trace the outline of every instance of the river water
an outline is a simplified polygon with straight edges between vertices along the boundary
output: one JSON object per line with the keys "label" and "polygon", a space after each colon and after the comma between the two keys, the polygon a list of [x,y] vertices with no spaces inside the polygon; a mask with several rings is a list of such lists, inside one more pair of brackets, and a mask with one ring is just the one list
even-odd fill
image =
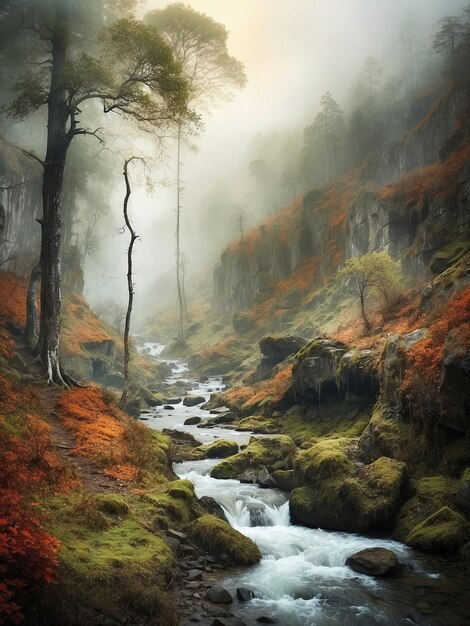
{"label": "river water", "polygon": [[[470,626],[470,587],[468,578],[459,566],[418,554],[403,544],[389,540],[290,525],[288,494],[279,490],[244,484],[236,480],[218,480],[210,477],[209,471],[220,460],[203,460],[175,464],[174,469],[178,476],[192,480],[197,496],[211,496],[222,506],[231,525],[256,543],[263,556],[259,565],[242,569],[222,582],[234,597],[239,586],[254,591],[256,598],[246,603],[235,603],[235,607],[246,625],[259,624],[259,618],[270,618],[280,626],[394,626],[403,625],[438,626]],[[189,432],[206,444],[220,438],[236,441],[240,445],[247,443],[252,434],[219,427],[207,429],[183,425],[184,419],[196,415],[205,420],[213,416],[197,407],[189,408],[177,403],[172,411],[159,407],[144,416],[149,427],[161,430],[168,428]],[[346,558],[358,550],[377,546],[393,549],[404,568],[400,574],[389,579],[377,579],[356,573],[345,565]],[[222,387],[221,379],[215,377],[202,384],[188,379],[186,363],[170,362],[174,369],[169,381],[173,384],[179,379],[193,384],[193,395],[201,395],[208,399],[212,392]],[[154,355],[160,349],[148,343]]]}

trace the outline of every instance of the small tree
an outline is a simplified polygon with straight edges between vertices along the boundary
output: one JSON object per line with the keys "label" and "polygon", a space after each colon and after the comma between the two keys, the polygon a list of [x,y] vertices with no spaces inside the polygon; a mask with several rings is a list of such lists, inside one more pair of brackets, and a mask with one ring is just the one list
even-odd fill
{"label": "small tree", "polygon": [[366,313],[366,302],[369,297],[382,298],[385,309],[389,307],[392,296],[401,290],[403,286],[403,278],[400,265],[396,262],[385,252],[372,252],[359,257],[349,258],[338,272],[338,279],[345,280],[348,290],[359,297],[362,317],[367,331],[371,330],[371,323]]}

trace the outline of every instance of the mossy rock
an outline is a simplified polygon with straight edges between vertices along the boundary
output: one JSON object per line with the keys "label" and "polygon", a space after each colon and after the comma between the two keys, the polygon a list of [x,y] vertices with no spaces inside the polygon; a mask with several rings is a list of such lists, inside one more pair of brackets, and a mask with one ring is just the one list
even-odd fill
{"label": "mossy rock", "polygon": [[206,514],[199,518],[190,524],[186,529],[188,534],[192,541],[200,546],[210,554],[219,559],[224,555],[227,564],[236,565],[252,565],[259,562],[261,558],[261,553],[255,543],[233,528],[226,522],[210,514]]}
{"label": "mossy rock", "polygon": [[378,404],[375,408],[369,423],[361,435],[359,445],[365,457],[370,461],[383,455],[395,458],[399,458],[402,451],[408,448],[409,438],[409,427],[399,420],[398,415],[394,414],[387,415],[382,407]]}
{"label": "mossy rock", "polygon": [[397,516],[393,532],[393,538],[400,541],[405,542],[409,534],[415,526],[446,505],[448,506],[453,504],[456,486],[456,480],[442,476],[423,477],[417,485],[415,495],[403,505]]}
{"label": "mossy rock", "polygon": [[274,470],[273,477],[279,489],[286,491],[291,491],[297,486],[296,483],[293,470]]}
{"label": "mossy rock", "polygon": [[468,436],[459,439],[451,444],[447,445],[444,451],[438,470],[444,474],[449,474],[454,477],[459,478],[465,470],[466,468],[470,466],[470,439]]}
{"label": "mossy rock", "polygon": [[285,435],[278,435],[278,436],[262,438],[258,437],[251,437],[248,446],[243,450],[237,454],[226,459],[213,468],[210,475],[214,478],[225,479],[235,479],[242,475],[244,471],[248,470],[259,471],[264,467],[271,473],[276,469],[291,469],[294,455],[296,450],[296,446],[293,440],[289,437]]}
{"label": "mossy rock", "polygon": [[104,494],[96,497],[95,501],[97,509],[102,512],[114,516],[128,515],[130,508],[124,497],[116,494]]}
{"label": "mossy rock", "polygon": [[307,483],[312,484],[322,480],[348,476],[354,472],[354,466],[347,453],[355,444],[354,440],[343,438],[338,439],[325,439],[314,444],[306,450],[299,453],[296,457],[294,463],[294,473],[296,480],[300,483]]}
{"label": "mossy rock", "polygon": [[204,454],[205,458],[213,459],[220,458],[225,458],[229,457],[238,453],[238,444],[232,441],[226,440],[219,440],[215,442],[201,447],[200,450]]}
{"label": "mossy rock", "polygon": [[429,552],[445,553],[449,554],[458,550],[470,539],[470,527],[463,516],[446,506],[445,506],[413,528],[406,540],[407,545],[417,549]]}
{"label": "mossy rock", "polygon": [[[373,530],[385,531],[389,529],[402,502],[407,483],[407,469],[405,464],[382,456],[371,464],[358,469],[347,476],[345,472],[346,466],[340,464],[341,471],[329,477],[324,475],[320,480],[318,473],[316,482],[294,489],[289,500],[290,511],[293,521],[309,526],[351,532],[365,532]],[[334,464],[333,468],[337,471],[338,465]]]}
{"label": "mossy rock", "polygon": [[193,483],[189,480],[185,479],[179,479],[181,480],[176,480],[168,484],[166,488],[166,493],[170,496],[179,499],[183,500],[190,503],[193,501],[195,494],[194,487]]}
{"label": "mossy rock", "polygon": [[454,241],[437,252],[431,260],[430,267],[431,271],[435,274],[439,274],[447,270],[461,259],[466,253],[470,251],[470,241]]}

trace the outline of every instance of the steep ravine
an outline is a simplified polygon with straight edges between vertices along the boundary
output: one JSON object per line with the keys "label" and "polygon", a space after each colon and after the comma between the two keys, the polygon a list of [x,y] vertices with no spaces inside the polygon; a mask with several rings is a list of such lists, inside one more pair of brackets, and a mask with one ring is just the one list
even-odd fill
{"label": "steep ravine", "polygon": [[[221,480],[210,477],[209,472],[220,460],[206,459],[175,464],[174,468],[179,477],[189,479],[194,483],[197,497],[210,496],[221,505],[230,524],[251,539],[259,546],[263,557],[260,564],[237,572],[218,582],[230,592],[235,601],[226,608],[206,601],[201,603],[201,613],[182,623],[231,624],[238,617],[245,624],[276,623],[288,626],[335,626],[346,623],[370,626],[377,624],[391,625],[405,624],[462,626],[468,622],[468,594],[463,582],[461,567],[435,557],[431,558],[418,553],[400,543],[381,538],[369,538],[353,534],[305,528],[291,524],[286,493],[276,489],[241,483],[237,480]],[[193,434],[202,442],[209,443],[222,439],[234,441],[239,445],[246,445],[252,433],[234,430],[229,426],[201,427],[212,415],[203,409],[177,403],[172,410],[160,406],[142,416],[147,425],[158,430],[169,428]],[[346,558],[357,550],[381,545],[394,551],[401,564],[399,572],[391,578],[379,579],[356,573],[345,565]],[[187,377],[184,364],[173,362],[174,373],[168,382],[183,381],[192,387],[191,394],[208,398],[210,393],[220,386],[220,378],[214,377],[201,384]],[[248,602],[238,601],[236,591],[240,588],[246,589],[254,595]],[[190,416],[201,418],[200,424],[188,425],[182,424]],[[217,614],[217,606],[222,620],[218,622],[211,616]]]}

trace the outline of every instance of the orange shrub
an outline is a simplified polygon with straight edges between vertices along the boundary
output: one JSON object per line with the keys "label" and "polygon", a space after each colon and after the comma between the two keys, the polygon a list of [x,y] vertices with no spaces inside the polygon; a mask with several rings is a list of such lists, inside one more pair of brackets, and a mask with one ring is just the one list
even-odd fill
{"label": "orange shrub", "polygon": [[19,327],[24,327],[26,322],[26,299],[27,281],[9,272],[0,272],[0,317],[4,317]]}

